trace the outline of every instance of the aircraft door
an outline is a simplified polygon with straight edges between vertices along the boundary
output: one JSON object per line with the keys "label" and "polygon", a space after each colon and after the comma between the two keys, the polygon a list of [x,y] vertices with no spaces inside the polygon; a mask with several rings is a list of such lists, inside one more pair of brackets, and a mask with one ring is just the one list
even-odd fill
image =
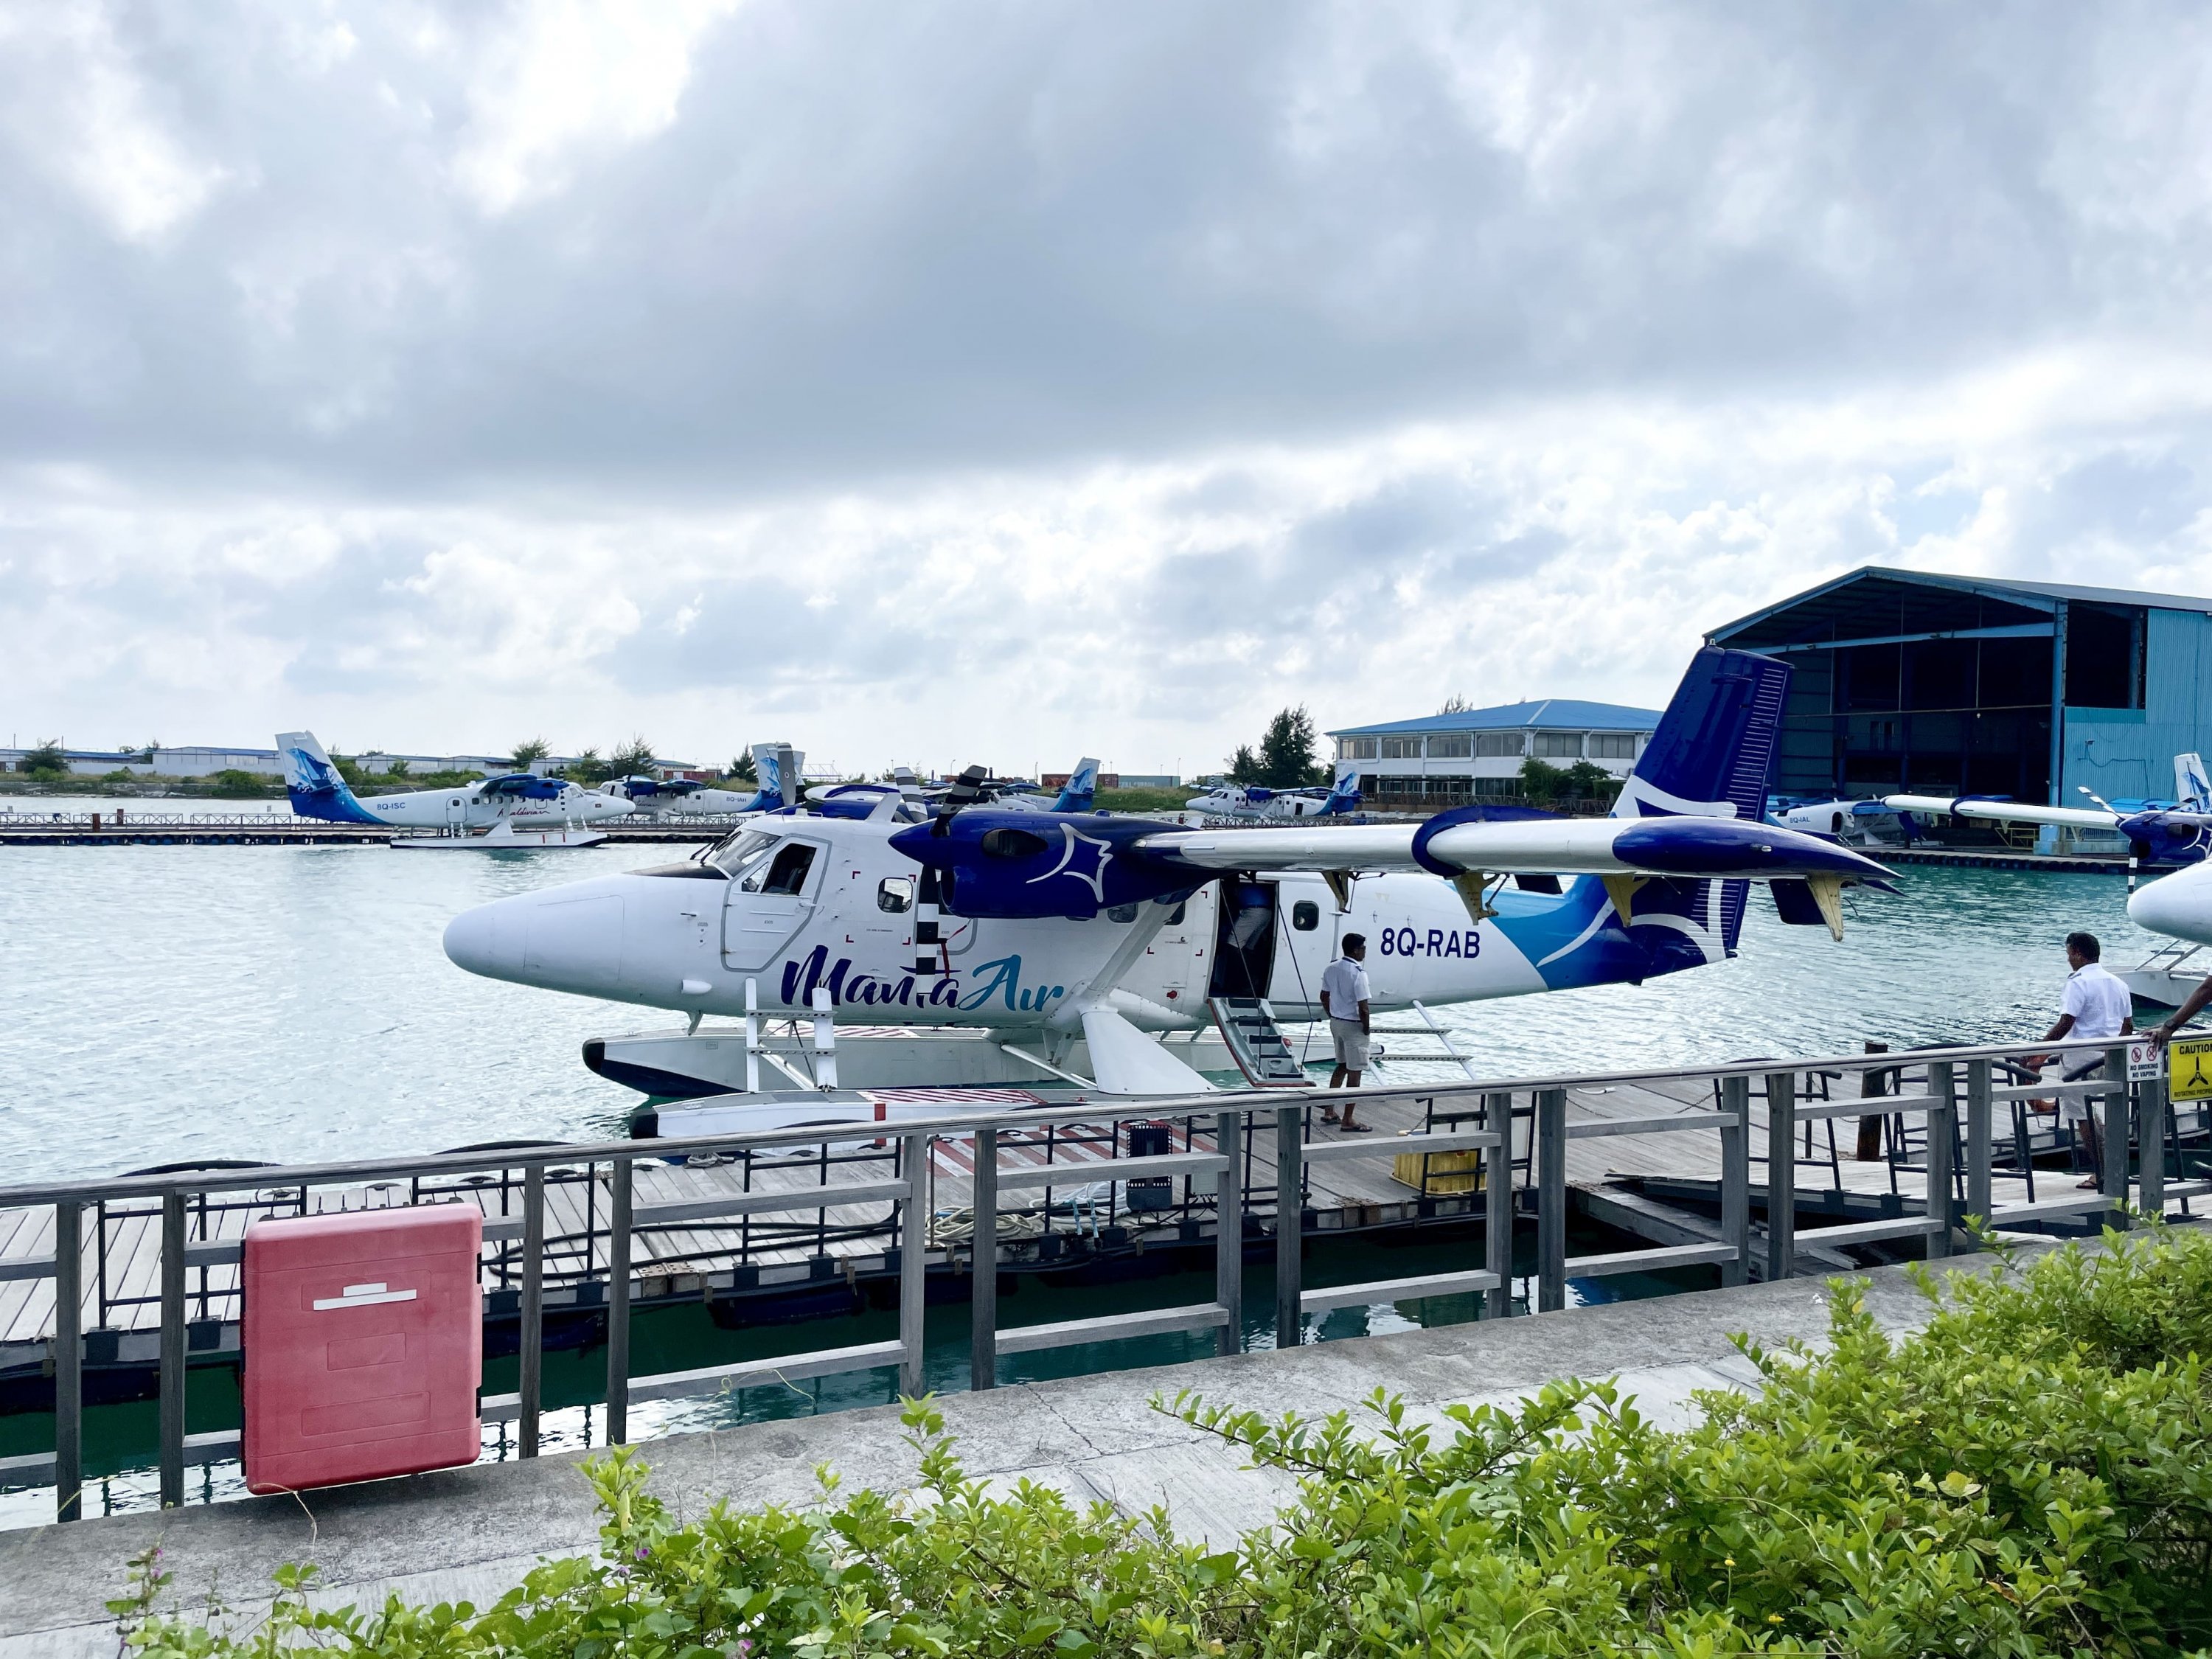
{"label": "aircraft door", "polygon": [[1334,956],[1343,921],[1324,882],[1310,878],[1285,880],[1277,885],[1279,945],[1273,957],[1271,1001],[1279,1018],[1321,1017],[1321,975]]}
{"label": "aircraft door", "polygon": [[445,819],[447,830],[457,834],[465,830],[469,823],[469,795],[462,793],[446,796]]}
{"label": "aircraft door", "polygon": [[828,850],[814,842],[784,837],[759,851],[738,868],[730,884],[725,908],[723,951],[726,967],[738,972],[762,972],[811,919]]}
{"label": "aircraft door", "polygon": [[1209,980],[1208,996],[1261,999],[1269,995],[1276,941],[1276,884],[1232,876],[1221,882],[1217,908],[1214,958]]}

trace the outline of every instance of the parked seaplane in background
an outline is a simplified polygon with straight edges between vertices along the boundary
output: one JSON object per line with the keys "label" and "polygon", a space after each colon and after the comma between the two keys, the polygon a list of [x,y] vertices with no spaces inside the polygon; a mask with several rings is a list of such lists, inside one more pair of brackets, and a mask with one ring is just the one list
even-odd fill
{"label": "parked seaplane in background", "polygon": [[[1212,1086],[1183,1057],[1212,1030],[1249,1082],[1293,1087],[1309,1081],[1273,1022],[1318,1018],[1321,973],[1349,932],[1366,936],[1373,1006],[1385,1010],[1644,980],[1733,955],[1752,882],[1767,882],[1784,921],[1843,930],[1842,891],[1889,872],[1835,842],[1763,823],[1765,788],[1790,670],[1773,658],[1707,647],[1697,655],[1607,819],[1567,819],[1524,808],[1466,806],[1415,824],[1184,829],[1145,818],[970,807],[915,823],[793,813],[758,817],[689,860],[502,899],[456,916],[443,942],[456,965],[490,978],[687,1013],[685,1032],[592,1041],[586,1060],[602,1074],[662,1097],[750,1091],[714,1124],[835,1121],[822,1097],[773,1102],[759,1091],[757,1016],[843,1018],[896,1029],[836,1043],[845,1087],[1060,1080],[1103,1096],[1171,1095]],[[700,1031],[708,1015],[745,1017],[746,1026]]]}
{"label": "parked seaplane in background", "polygon": [[1775,804],[1766,814],[1768,822],[1812,834],[1829,835],[1851,846],[1905,845],[1921,837],[1921,830],[1910,812],[1899,811],[1876,799],[1837,799],[1823,801]]}
{"label": "parked seaplane in background", "polygon": [[2129,841],[2130,862],[2171,866],[2201,862],[2212,845],[2212,786],[2200,757],[2188,752],[2174,757],[2177,805],[2150,802],[2108,803],[2082,786],[2079,792],[2094,804],[2087,807],[2059,807],[1968,796],[1941,798],[1893,793],[1884,799],[1888,809],[1929,817],[1946,815],[1967,821],[2045,825],[2115,834]]}
{"label": "parked seaplane in background", "polygon": [[760,790],[731,791],[684,779],[663,780],[644,775],[609,781],[598,787],[600,793],[629,801],[634,811],[641,816],[656,817],[665,815],[728,815],[757,809]]}
{"label": "parked seaplane in background", "polygon": [[495,775],[459,787],[356,798],[313,734],[306,732],[277,734],[292,810],[298,816],[332,822],[437,832],[429,836],[395,838],[394,847],[519,848],[590,846],[605,838],[588,826],[631,815],[630,802],[585,789],[560,779],[525,772]]}
{"label": "parked seaplane in background", "polygon": [[1223,785],[1186,802],[1186,810],[1212,817],[1268,822],[1347,815],[1357,811],[1363,799],[1356,785],[1356,764],[1340,762],[1334,783],[1328,788],[1313,787],[1280,790],[1257,786]]}

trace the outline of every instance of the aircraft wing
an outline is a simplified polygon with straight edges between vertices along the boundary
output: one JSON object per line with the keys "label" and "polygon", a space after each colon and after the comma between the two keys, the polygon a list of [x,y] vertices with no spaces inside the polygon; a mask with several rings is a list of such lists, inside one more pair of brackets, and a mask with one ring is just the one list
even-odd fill
{"label": "aircraft wing", "polygon": [[1755,821],[1692,815],[1583,819],[1534,817],[1496,821],[1474,808],[1468,818],[1445,812],[1421,825],[1234,830],[1166,830],[1141,836],[1133,849],[1146,859],[1207,871],[1355,871],[1421,870],[1441,875],[1589,874],[1767,880],[1814,878],[1846,882],[1885,878],[1893,872],[1830,839]]}
{"label": "aircraft wing", "polygon": [[1886,797],[1883,803],[1893,810],[1917,811],[1934,815],[1948,814],[1960,819],[2030,823],[2112,831],[2119,822],[2118,814],[2107,811],[1974,799],[1971,798],[1941,798],[1898,794]]}

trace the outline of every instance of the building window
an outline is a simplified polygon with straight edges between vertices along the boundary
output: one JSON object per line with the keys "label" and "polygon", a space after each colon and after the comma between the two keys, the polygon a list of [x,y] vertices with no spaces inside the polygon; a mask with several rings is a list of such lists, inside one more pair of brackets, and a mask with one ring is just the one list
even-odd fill
{"label": "building window", "polygon": [[1636,737],[1632,734],[1592,733],[1589,738],[1588,751],[1589,758],[1595,760],[1634,759],[1636,752]]}
{"label": "building window", "polygon": [[1475,740],[1474,755],[1482,757],[1520,757],[1523,753],[1524,733],[1516,731],[1513,732],[1480,734]]}
{"label": "building window", "polygon": [[1431,736],[1427,741],[1427,754],[1430,758],[1467,758],[1474,752],[1470,735],[1461,733]]}
{"label": "building window", "polygon": [[1574,732],[1540,732],[1535,734],[1534,753],[1538,757],[1553,758],[1580,758],[1583,752],[1583,733]]}
{"label": "building window", "polygon": [[1390,736],[1380,739],[1380,759],[1419,759],[1422,755],[1423,739],[1418,736]]}
{"label": "building window", "polygon": [[1339,739],[1338,756],[1339,760],[1371,760],[1378,757],[1378,740],[1374,738],[1346,737]]}
{"label": "building window", "polygon": [[1477,776],[1473,781],[1472,794],[1479,800],[1502,800],[1518,798],[1521,793],[1519,780],[1516,777]]}

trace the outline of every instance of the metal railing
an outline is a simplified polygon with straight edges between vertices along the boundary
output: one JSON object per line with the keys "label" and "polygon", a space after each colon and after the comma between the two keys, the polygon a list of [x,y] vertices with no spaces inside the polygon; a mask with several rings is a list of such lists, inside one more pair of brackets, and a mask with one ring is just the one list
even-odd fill
{"label": "metal railing", "polygon": [[[764,1382],[896,1367],[902,1391],[921,1391],[926,1273],[965,1267],[971,1277],[971,1382],[994,1387],[1000,1356],[1170,1332],[1212,1330],[1223,1354],[1242,1346],[1244,1243],[1267,1231],[1253,1209],[1273,1208],[1278,1345],[1300,1342],[1304,1315],[1342,1306],[1474,1291],[1483,1317],[1510,1314],[1513,1218],[1532,1199],[1538,1240],[1533,1311],[1563,1309],[1569,1279],[1705,1264],[1740,1285],[1755,1265],[1784,1278],[1798,1267],[1795,1142],[1802,1122],[1875,1112],[1925,1117],[1928,1151],[1923,1213],[1811,1230],[1826,1246],[1922,1237],[1931,1256],[1948,1255],[1967,1214],[1998,1227],[2107,1210],[2124,1225],[2132,1146],[2141,1144],[2143,1207],[2212,1190],[2212,1181],[2167,1181],[2168,1152],[2185,1175],[2160,1082],[2127,1083],[2124,1046],[2077,1042],[1923,1051],[1909,1058],[1927,1079],[1922,1093],[1798,1104],[1796,1078],[1811,1071],[1902,1073],[1898,1054],[1359,1091],[1361,1103],[1397,1100],[1425,1111],[1425,1127],[1373,1140],[1310,1139],[1314,1093],[1236,1092],[1130,1103],[1114,1109],[1084,1102],[912,1120],[588,1146],[531,1145],[374,1161],[199,1170],[0,1189],[0,1210],[52,1206],[54,1253],[0,1261],[0,1280],[53,1280],[54,1451],[0,1460],[0,1483],[53,1482],[59,1518],[74,1519],[81,1506],[84,1336],[86,1214],[158,1219],[159,1497],[164,1506],[183,1502],[186,1464],[238,1455],[239,1432],[185,1433],[186,1374],[216,1298],[240,1295],[208,1278],[243,1261],[240,1240],[208,1237],[210,1218],[242,1207],[263,1215],[306,1213],[311,1190],[337,1187],[416,1204],[480,1196],[486,1208],[484,1276],[515,1299],[521,1350],[516,1390],[481,1400],[484,1419],[518,1422],[520,1455],[538,1454],[548,1285],[565,1278],[574,1298],[604,1285],[607,1440],[628,1439],[630,1406]],[[629,1340],[640,1238],[735,1220],[746,1228],[811,1210],[785,1237],[812,1237],[821,1262],[831,1209],[886,1204],[885,1237],[884,1267],[897,1281],[896,1339],[633,1376]],[[1043,1324],[1001,1326],[996,1304],[1004,1192],[1041,1188],[1048,1224],[1054,1191],[1102,1180],[1114,1194],[1161,1179],[1184,1184],[1176,1218],[1185,1237],[1211,1212],[1216,1284],[1211,1302]],[[1308,1174],[1315,1164],[1377,1157],[1431,1158],[1476,1153],[1470,1179],[1484,1193],[1483,1261],[1441,1273],[1309,1288],[1303,1279]],[[1567,1148],[1577,1140],[1699,1133],[1718,1134],[1718,1237],[1705,1243],[1569,1256]],[[2096,1193],[1993,1206],[1990,1115],[1999,1102],[2069,1095],[2104,1102],[2103,1182]],[[973,1137],[973,1233],[933,1240],[935,1145]],[[1628,1116],[1569,1117],[1571,1091],[1687,1084],[1719,1103]],[[675,1200],[639,1201],[638,1164],[740,1159],[743,1186]],[[1997,1085],[1992,1066],[2025,1050],[2107,1050],[2105,1075],[2093,1081]],[[1001,1149],[1025,1133],[1095,1130],[1111,1123],[1115,1157],[1077,1164],[1001,1163]],[[1752,1081],[1765,1079],[1767,1241],[1763,1264],[1753,1259]],[[1185,1151],[1120,1157],[1120,1128],[1179,1117]],[[754,1189],[751,1159],[806,1148],[813,1185]],[[582,1238],[549,1230],[549,1191],[580,1178],[587,1214]],[[1254,1142],[1272,1128],[1275,1165],[1272,1191],[1249,1184]],[[1515,1125],[1529,1124],[1527,1186],[1516,1192]],[[601,1164],[607,1166],[604,1231],[596,1217]]]}

